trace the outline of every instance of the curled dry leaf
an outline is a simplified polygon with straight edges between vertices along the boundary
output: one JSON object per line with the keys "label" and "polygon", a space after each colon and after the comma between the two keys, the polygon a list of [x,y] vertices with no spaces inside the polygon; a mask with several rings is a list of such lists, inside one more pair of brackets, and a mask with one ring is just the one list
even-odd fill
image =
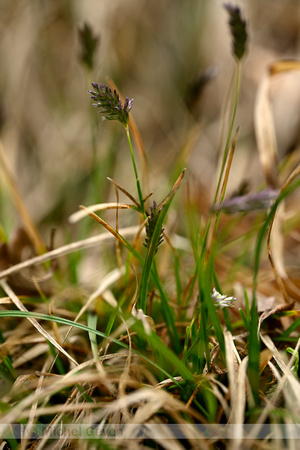
{"label": "curled dry leaf", "polygon": [[274,123],[273,108],[271,97],[271,85],[273,80],[276,75],[300,70],[300,61],[294,60],[287,60],[283,61],[277,61],[271,64],[267,69],[264,76],[261,81],[257,91],[254,115],[254,123],[257,145],[261,164],[267,183],[274,188],[279,188],[279,183],[277,170],[278,156],[278,152],[275,127]]}
{"label": "curled dry leaf", "polygon": [[284,303],[277,305],[272,309],[264,312],[265,313],[262,313],[259,319],[258,328],[258,333],[259,331],[264,320],[265,320],[269,317],[279,312],[291,310],[293,308],[294,304],[294,302],[288,304]]}
{"label": "curled dry leaf", "polygon": [[279,184],[277,172],[278,156],[276,136],[271,101],[269,93],[270,89],[270,76],[268,71],[264,76],[259,85],[256,100],[254,116],[254,123],[257,145],[261,164],[267,183],[276,190],[278,188]]}
{"label": "curled dry leaf", "polygon": [[[277,169],[278,163],[278,152],[271,98],[270,97],[271,83],[274,76],[296,70],[300,70],[300,61],[292,60],[277,61],[269,66],[259,86],[256,101],[254,117],[254,122],[257,144],[261,165],[268,185],[274,189],[278,189],[280,185]],[[276,271],[281,279],[287,279],[284,260],[284,238],[283,233],[284,205],[282,201],[277,211],[273,223],[273,227],[270,242],[270,250],[272,254],[272,262]]]}

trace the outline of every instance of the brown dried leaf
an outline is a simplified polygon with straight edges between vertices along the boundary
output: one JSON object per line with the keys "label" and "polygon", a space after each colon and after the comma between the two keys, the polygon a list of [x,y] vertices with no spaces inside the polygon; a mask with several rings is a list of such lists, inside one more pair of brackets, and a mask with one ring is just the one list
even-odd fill
{"label": "brown dried leaf", "polygon": [[261,372],[264,370],[268,363],[273,357],[273,353],[267,348],[263,350],[262,350],[260,354],[259,361],[259,371]]}
{"label": "brown dried leaf", "polygon": [[282,60],[274,63],[269,67],[269,71],[271,76],[284,72],[286,72],[294,70],[300,70],[300,61],[294,60]]}
{"label": "brown dried leaf", "polygon": [[295,278],[287,277],[289,278],[283,279],[283,283],[285,287],[286,291],[290,297],[294,299],[296,301],[300,302],[300,280]]}
{"label": "brown dried leaf", "polygon": [[[291,60],[287,61],[278,61],[269,66],[268,70],[261,81],[257,94],[254,118],[255,131],[260,159],[267,183],[277,190],[280,184],[277,171],[278,159],[278,153],[272,106],[270,96],[271,81],[274,76],[280,73],[290,72],[292,70],[300,70],[300,61]],[[273,229],[270,238],[270,249],[269,254],[273,269],[278,280],[287,278],[284,260],[284,243],[283,228],[284,204],[282,201],[278,209],[272,225]],[[284,287],[281,282],[280,287],[287,302],[288,300]]]}
{"label": "brown dried leaf", "polygon": [[300,61],[294,60],[285,60],[283,61],[277,61],[270,65],[260,83],[257,94],[254,116],[254,123],[258,149],[261,163],[268,184],[275,188],[279,188],[279,184],[277,170],[278,154],[275,128],[270,95],[271,84],[272,78],[278,74],[287,73],[294,70],[300,70]]}
{"label": "brown dried leaf", "polygon": [[293,308],[294,304],[294,302],[287,304],[286,303],[282,303],[277,305],[272,309],[261,314],[258,325],[258,332],[259,332],[262,322],[268,318],[269,317],[279,312],[291,310]]}
{"label": "brown dried leaf", "polygon": [[266,73],[261,82],[258,88],[254,116],[254,124],[257,144],[261,165],[264,172],[267,183],[275,189],[278,188],[279,184],[277,172],[277,153],[278,155],[275,129],[271,103],[269,94],[270,88],[270,77],[269,73]]}

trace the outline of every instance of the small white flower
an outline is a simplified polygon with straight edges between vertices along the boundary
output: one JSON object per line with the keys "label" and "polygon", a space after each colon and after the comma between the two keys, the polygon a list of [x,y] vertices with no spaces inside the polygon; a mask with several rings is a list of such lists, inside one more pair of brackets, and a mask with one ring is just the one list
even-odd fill
{"label": "small white flower", "polygon": [[144,314],[143,310],[141,309],[136,310],[136,304],[135,302],[133,306],[131,312],[132,316],[141,321],[143,325],[145,333],[148,335],[152,334],[151,333],[151,329],[154,329],[154,323],[153,319],[149,316]]}
{"label": "small white flower", "polygon": [[231,303],[237,300],[235,297],[228,297],[225,295],[220,294],[215,288],[213,288],[213,292],[211,295],[212,299],[216,301],[215,302],[217,309],[222,309],[225,307],[234,307],[236,306]]}

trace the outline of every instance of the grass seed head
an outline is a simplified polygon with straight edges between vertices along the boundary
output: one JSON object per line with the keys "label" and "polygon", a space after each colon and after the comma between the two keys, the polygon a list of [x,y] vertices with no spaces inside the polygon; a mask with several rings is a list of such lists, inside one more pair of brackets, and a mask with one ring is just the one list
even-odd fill
{"label": "grass seed head", "polygon": [[232,38],[232,45],[233,53],[238,60],[242,59],[246,50],[247,41],[248,35],[247,33],[246,22],[241,16],[241,12],[239,6],[234,6],[230,4],[223,4],[228,13],[230,17],[229,22]]}
{"label": "grass seed head", "polygon": [[[148,218],[148,222],[146,225],[146,235],[145,242],[143,245],[147,248],[149,248],[151,243],[154,231],[161,209],[158,208],[156,203],[157,202],[153,201],[153,206],[149,208],[151,212]],[[156,247],[155,253],[157,252],[159,245],[163,242],[164,236],[163,238],[163,233],[164,229],[162,227],[161,231]]]}
{"label": "grass seed head", "polygon": [[129,122],[129,113],[132,107],[133,103],[133,99],[126,98],[123,106],[118,93],[115,88],[112,92],[112,89],[106,85],[94,83],[91,84],[95,90],[94,91],[90,90],[88,91],[91,95],[91,99],[95,101],[92,105],[98,108],[103,120],[117,120],[126,128]]}
{"label": "grass seed head", "polygon": [[78,31],[80,44],[81,44],[81,51],[79,57],[83,64],[90,70],[94,69],[94,64],[95,54],[99,45],[100,39],[98,36],[94,35],[92,28],[89,24],[85,23]]}

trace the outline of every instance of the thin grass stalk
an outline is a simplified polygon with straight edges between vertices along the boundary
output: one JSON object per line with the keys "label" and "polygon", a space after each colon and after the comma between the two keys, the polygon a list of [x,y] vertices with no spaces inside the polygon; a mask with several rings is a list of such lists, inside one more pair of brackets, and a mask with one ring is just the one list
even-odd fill
{"label": "thin grass stalk", "polygon": [[129,127],[128,124],[126,128],[125,128],[129,146],[134,172],[135,173],[136,183],[139,201],[140,202],[141,212],[144,218],[146,217],[145,210],[144,202],[139,178],[135,161],[130,135]]}
{"label": "thin grass stalk", "polygon": [[214,256],[212,253],[211,256],[206,267],[205,275],[205,279],[210,281],[208,283],[206,282],[204,286],[206,300],[206,304],[212,323],[221,351],[225,360],[225,343],[223,331],[213,298],[212,297],[212,284],[214,269],[213,264],[214,266]]}
{"label": "thin grass stalk", "polygon": [[218,181],[214,199],[213,204],[214,206],[217,201],[219,196],[219,192],[221,185],[222,180],[229,151],[231,146],[232,134],[235,121],[238,103],[240,90],[240,80],[241,64],[238,60],[236,68],[236,79],[234,92],[234,96],[233,107],[227,137],[225,147],[221,168]]}
{"label": "thin grass stalk", "polygon": [[[228,165],[227,176],[229,175],[229,171],[231,164],[236,142],[237,135],[238,130],[231,146],[231,141],[233,129],[235,121],[240,90],[240,80],[241,64],[239,60],[237,63],[236,76],[236,80],[234,92],[234,97],[233,106],[225,147],[222,163],[220,171],[216,190],[212,206],[212,211],[217,202],[222,200],[222,196],[224,198],[226,187],[226,179],[223,181],[223,177],[226,165],[226,162]],[[202,249],[202,253],[204,253],[208,247],[210,248],[213,238],[211,231],[212,217],[210,217],[207,226],[204,238],[204,241]],[[219,219],[220,213],[219,211],[214,222],[214,232],[216,231]],[[221,186],[222,180],[223,184],[222,192],[219,200],[219,193]],[[228,155],[231,148],[231,156],[228,162]],[[211,252],[208,250],[208,254]]]}
{"label": "thin grass stalk", "polygon": [[[132,132],[133,138],[135,142],[139,155],[143,170],[143,178],[145,182],[146,187],[146,191],[149,191],[148,187],[149,183],[149,178],[147,158],[142,138],[136,123],[132,115],[133,114],[130,114],[129,119],[129,126]],[[108,76],[107,80],[109,84],[110,87],[117,90],[117,87],[113,81]],[[120,93],[120,99],[124,100]],[[144,199],[144,204],[146,201],[146,199]]]}
{"label": "thin grass stalk", "polygon": [[[197,351],[196,369],[196,373],[202,374],[205,364],[205,359],[208,367],[209,367],[210,363],[210,357],[209,342],[207,330],[207,326],[209,322],[209,318],[208,316],[207,309],[205,306],[205,300],[206,299],[202,298],[200,306],[200,324],[198,329],[197,338],[198,342]],[[200,293],[200,299],[202,296]]]}

